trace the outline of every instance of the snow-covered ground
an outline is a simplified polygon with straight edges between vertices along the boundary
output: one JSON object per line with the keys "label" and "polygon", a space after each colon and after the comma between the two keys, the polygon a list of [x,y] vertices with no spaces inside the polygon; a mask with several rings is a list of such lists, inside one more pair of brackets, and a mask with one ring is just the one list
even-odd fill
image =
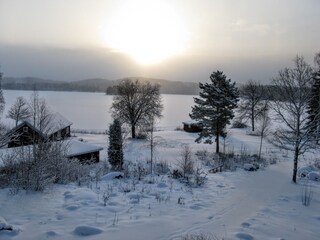
{"label": "snow-covered ground", "polygon": [[[75,184],[61,185],[54,185],[43,193],[29,193],[21,192],[11,195],[9,189],[0,189],[0,226],[12,226],[15,231],[0,231],[0,239],[108,239],[112,240],[139,239],[176,240],[189,233],[210,233],[222,239],[266,239],[315,240],[320,238],[320,186],[318,182],[311,182],[313,196],[309,207],[302,206],[301,197],[306,181],[300,179],[298,184],[291,183],[292,165],[291,153],[282,152],[265,142],[263,149],[264,156],[276,159],[277,163],[254,172],[245,171],[240,169],[234,172],[224,172],[207,175],[207,182],[201,187],[191,188],[165,175],[157,176],[146,176],[140,181],[132,179],[112,179],[109,175],[105,176],[97,183],[93,182],[80,187]],[[157,162],[166,161],[173,169],[183,146],[189,145],[194,153],[199,150],[206,149],[212,153],[214,145],[195,144],[196,134],[179,131],[162,131],[154,133],[157,144],[155,157]],[[237,152],[245,150],[251,154],[257,153],[259,137],[245,135],[245,130],[231,129],[226,148]],[[147,162],[149,153],[147,141],[142,140],[128,140],[125,144],[125,160]],[[108,145],[106,135],[95,135],[84,134],[76,136],[86,141],[104,147]],[[303,165],[316,158],[316,154],[309,154],[299,163]],[[106,149],[100,153],[103,160],[106,156]]]}

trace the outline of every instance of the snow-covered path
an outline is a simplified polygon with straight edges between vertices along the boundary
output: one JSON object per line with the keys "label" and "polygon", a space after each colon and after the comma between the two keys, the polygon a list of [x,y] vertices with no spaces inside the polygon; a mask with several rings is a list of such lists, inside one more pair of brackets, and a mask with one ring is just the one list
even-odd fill
{"label": "snow-covered path", "polygon": [[[232,173],[237,181],[233,182],[234,186],[224,194],[217,194],[217,185],[208,182],[208,189],[204,192],[201,204],[203,207],[181,216],[175,216],[169,213],[159,219],[154,219],[154,221],[144,222],[140,224],[136,224],[113,234],[111,239],[122,239],[133,234],[139,239],[157,239],[161,240],[174,239],[180,239],[181,236],[189,232],[201,232],[212,233],[218,236],[231,238],[230,233],[234,232],[236,228],[243,226],[248,227],[249,223],[245,222],[260,211],[287,192],[295,191],[298,187],[290,182],[291,167],[290,162],[282,162],[278,164],[270,166],[265,170],[254,172],[240,172]],[[203,190],[198,189],[199,193]]]}

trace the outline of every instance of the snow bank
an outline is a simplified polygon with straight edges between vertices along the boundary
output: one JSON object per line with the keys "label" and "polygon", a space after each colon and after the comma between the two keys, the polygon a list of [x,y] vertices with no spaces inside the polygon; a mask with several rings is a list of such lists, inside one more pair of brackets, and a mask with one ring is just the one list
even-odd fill
{"label": "snow bank", "polygon": [[0,215],[0,231],[7,230],[8,230],[12,231],[13,229],[13,227],[11,225],[7,224],[6,220],[2,217]]}
{"label": "snow bank", "polygon": [[309,180],[316,181],[320,181],[320,172],[316,171],[312,171],[308,173],[307,177]]}

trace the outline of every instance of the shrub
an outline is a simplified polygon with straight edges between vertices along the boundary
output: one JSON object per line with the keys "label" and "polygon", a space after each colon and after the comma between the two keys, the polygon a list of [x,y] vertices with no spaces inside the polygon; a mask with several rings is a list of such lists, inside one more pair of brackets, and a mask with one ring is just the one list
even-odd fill
{"label": "shrub", "polygon": [[189,146],[185,146],[181,151],[180,155],[180,159],[178,159],[177,165],[178,169],[182,174],[183,178],[186,178],[188,174],[192,174],[194,171],[194,162],[192,158],[192,152]]}
{"label": "shrub", "polygon": [[47,142],[42,144],[21,147],[13,152],[9,153],[2,157],[3,165],[0,170],[0,181],[2,187],[9,186],[20,189],[35,191],[42,191],[49,185],[53,183],[64,183],[72,181],[79,181],[89,174],[87,166],[83,166],[77,159],[69,160],[64,157],[64,151],[66,151],[67,146],[60,142]]}

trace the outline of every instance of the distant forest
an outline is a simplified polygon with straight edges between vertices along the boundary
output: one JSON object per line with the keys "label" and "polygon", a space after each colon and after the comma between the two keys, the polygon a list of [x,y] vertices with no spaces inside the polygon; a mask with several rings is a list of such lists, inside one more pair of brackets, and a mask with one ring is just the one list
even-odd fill
{"label": "distant forest", "polygon": [[[20,78],[8,77],[4,77],[2,84],[2,89],[19,90],[33,90],[35,89],[41,91],[68,91],[91,92],[104,92],[111,95],[115,93],[115,86],[124,79],[111,80],[97,78],[95,79],[89,79],[77,81],[67,82],[69,81],[60,81],[43,79],[39,78],[29,77]],[[169,80],[147,78],[135,77],[125,78],[128,79],[137,79],[140,81],[148,81],[154,84],[159,84],[161,87],[161,93],[166,94],[176,94],[197,95],[199,91],[198,83],[190,82],[169,81]]]}

